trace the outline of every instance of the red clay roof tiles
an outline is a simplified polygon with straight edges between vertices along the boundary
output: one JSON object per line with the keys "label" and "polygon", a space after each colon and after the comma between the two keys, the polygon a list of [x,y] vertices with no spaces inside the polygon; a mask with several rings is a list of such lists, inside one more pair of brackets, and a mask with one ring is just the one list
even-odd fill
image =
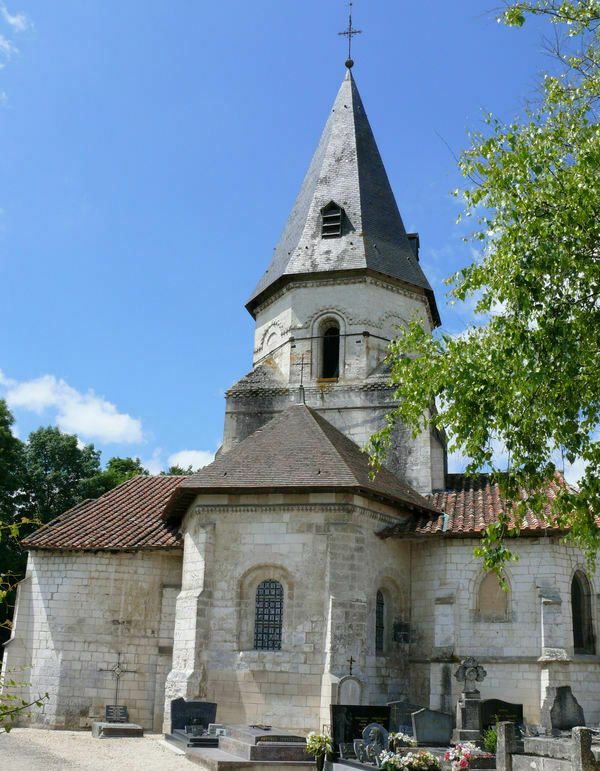
{"label": "red clay roof tiles", "polygon": [[23,540],[23,546],[30,549],[99,550],[131,550],[181,547],[181,540],[176,527],[165,522],[161,516],[167,501],[173,491],[186,477],[180,476],[137,476],[93,500],[86,500],[58,517]]}
{"label": "red clay roof tiles", "polygon": [[[503,510],[504,505],[498,485],[486,474],[470,477],[463,474],[449,474],[447,478],[447,490],[435,492],[431,498],[433,504],[447,515],[446,525],[444,516],[432,517],[423,516],[414,521],[410,529],[413,534],[422,535],[440,534],[472,536],[481,534],[488,525],[497,520]],[[535,515],[528,512],[521,531],[527,533],[550,531],[556,529]],[[550,485],[548,491],[549,500],[553,499],[562,481],[559,476]]]}

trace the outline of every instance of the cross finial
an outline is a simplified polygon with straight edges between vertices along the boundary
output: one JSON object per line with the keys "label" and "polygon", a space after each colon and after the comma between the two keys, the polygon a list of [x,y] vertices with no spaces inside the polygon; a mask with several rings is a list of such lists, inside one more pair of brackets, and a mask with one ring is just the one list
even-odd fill
{"label": "cross finial", "polygon": [[351,656],[347,661],[349,664],[349,674],[352,675],[353,671],[353,665],[355,662],[351,654]]}
{"label": "cross finial", "polygon": [[337,34],[349,37],[348,38],[348,58],[345,64],[348,69],[352,68],[354,63],[351,57],[351,50],[352,38],[354,35],[361,34],[363,30],[357,30],[353,29],[352,24],[352,9],[353,3],[349,1],[349,19],[348,30]]}

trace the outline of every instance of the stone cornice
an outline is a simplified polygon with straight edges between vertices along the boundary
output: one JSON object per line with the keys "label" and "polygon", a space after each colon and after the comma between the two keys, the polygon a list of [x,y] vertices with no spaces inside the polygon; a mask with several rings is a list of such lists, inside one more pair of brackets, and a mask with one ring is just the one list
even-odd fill
{"label": "stone cornice", "polygon": [[382,288],[392,292],[424,303],[428,319],[433,329],[436,325],[431,313],[431,309],[426,294],[410,289],[406,286],[399,285],[391,281],[387,282],[381,279],[371,276],[336,278],[318,278],[306,280],[293,281],[292,275],[290,282],[285,284],[282,288],[272,294],[262,303],[254,309],[255,317],[292,289],[349,285],[368,284]]}
{"label": "stone cornice", "polygon": [[270,513],[279,513],[283,514],[291,512],[314,513],[322,514],[329,513],[356,515],[386,524],[395,524],[399,522],[398,518],[386,515],[377,511],[353,504],[297,504],[291,503],[267,504],[263,505],[254,503],[250,504],[237,504],[233,505],[223,504],[195,504],[187,514],[207,515],[211,517],[219,513],[247,513],[251,514]]}

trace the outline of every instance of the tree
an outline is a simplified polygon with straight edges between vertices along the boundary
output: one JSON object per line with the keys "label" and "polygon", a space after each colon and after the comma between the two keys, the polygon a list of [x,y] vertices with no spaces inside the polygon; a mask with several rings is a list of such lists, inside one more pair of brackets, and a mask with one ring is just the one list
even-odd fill
{"label": "tree", "polygon": [[25,500],[22,509],[25,514],[44,523],[71,508],[85,497],[88,490],[89,480],[100,472],[100,452],[95,450],[93,444],[80,447],[76,436],[62,433],[58,428],[49,426],[40,428],[30,434],[24,449],[24,469],[23,488]]}
{"label": "tree", "polygon": [[195,471],[191,465],[186,468],[176,465],[171,465],[167,471],[161,471],[159,476],[176,475],[191,475],[195,473]]}
{"label": "tree", "polygon": [[98,497],[109,490],[138,475],[149,476],[149,471],[143,467],[139,458],[134,459],[130,457],[123,458],[117,457],[112,457],[108,462],[106,468],[93,476],[83,483],[83,487],[85,490],[85,497],[94,498]]}
{"label": "tree", "polygon": [[[371,451],[375,464],[382,461],[396,420],[402,420],[416,433],[431,425],[447,433],[452,448],[469,457],[468,474],[488,469],[495,473],[507,502],[507,514],[487,529],[477,554],[484,557],[484,568],[501,572],[503,563],[512,556],[503,539],[518,532],[527,508],[568,531],[568,539],[584,550],[591,566],[600,542],[600,379],[597,372],[600,355],[600,131],[595,112],[600,94],[600,3],[593,0],[537,0],[507,4],[500,20],[521,27],[529,15],[546,16],[558,32],[554,49],[557,73],[543,75],[538,102],[525,108],[523,116],[506,124],[487,114],[485,130],[471,134],[471,145],[458,160],[468,187],[455,193],[463,198],[466,216],[476,221],[471,239],[479,248],[479,258],[448,279],[452,303],[475,298],[478,321],[456,338],[444,333],[428,334],[416,318],[391,346],[392,377],[398,402],[384,430],[372,439]],[[563,483],[549,512],[546,486],[563,460],[582,463],[583,473],[577,489]],[[507,461],[498,458],[498,447],[504,448]],[[509,527],[509,517],[515,517],[515,527]]]}

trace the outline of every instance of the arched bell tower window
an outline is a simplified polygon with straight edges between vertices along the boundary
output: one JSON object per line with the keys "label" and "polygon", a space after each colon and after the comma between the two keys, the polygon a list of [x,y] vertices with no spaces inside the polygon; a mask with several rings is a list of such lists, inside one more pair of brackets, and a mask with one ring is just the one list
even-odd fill
{"label": "arched bell tower window", "polygon": [[383,594],[379,589],[376,596],[376,619],[375,632],[376,636],[375,643],[376,652],[381,654],[384,650],[385,620],[385,602]]}
{"label": "arched bell tower window", "polygon": [[591,591],[589,582],[583,571],[577,570],[573,577],[571,588],[572,620],[573,624],[574,649],[575,653],[594,654],[595,650],[591,605]]}
{"label": "arched bell tower window", "polygon": [[327,326],[323,334],[322,349],[322,359],[321,378],[326,379],[334,379],[339,377],[340,332],[339,327],[335,322],[330,322]]}
{"label": "arched bell tower window", "polygon": [[321,210],[322,220],[321,229],[322,238],[331,238],[340,237],[342,234],[343,209],[334,202],[333,201]]}
{"label": "arched bell tower window", "polygon": [[258,586],[256,592],[254,648],[258,650],[281,650],[283,606],[283,588],[281,583],[275,580],[264,580]]}

